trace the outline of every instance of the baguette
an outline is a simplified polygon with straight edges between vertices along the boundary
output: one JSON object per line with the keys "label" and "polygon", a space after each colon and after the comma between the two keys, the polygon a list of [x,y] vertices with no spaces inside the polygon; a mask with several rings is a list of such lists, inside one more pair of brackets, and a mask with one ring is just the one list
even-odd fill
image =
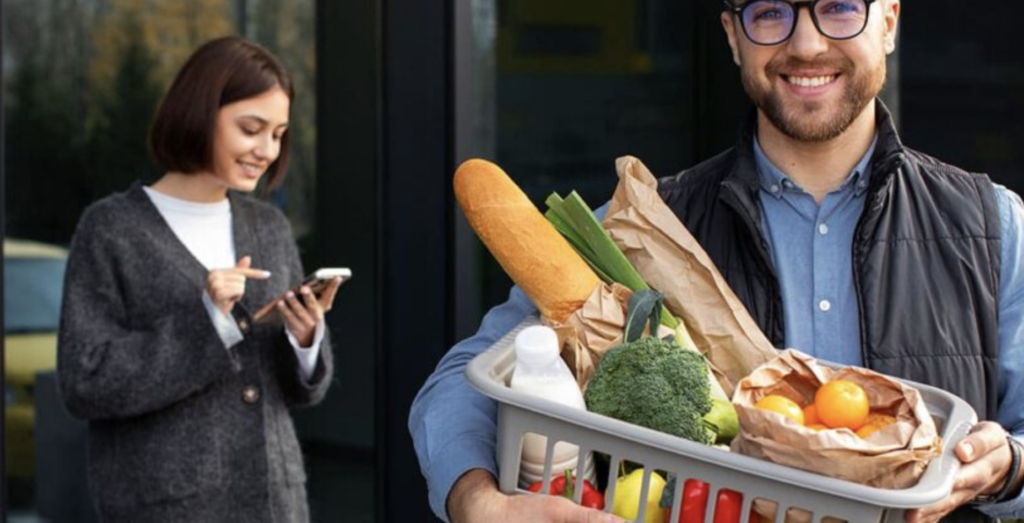
{"label": "baguette", "polygon": [[581,257],[544,217],[523,192],[499,166],[484,160],[472,159],[463,163],[455,172],[454,187],[456,197],[471,226],[508,275],[533,301],[543,316],[560,323],[581,307],[601,281]]}

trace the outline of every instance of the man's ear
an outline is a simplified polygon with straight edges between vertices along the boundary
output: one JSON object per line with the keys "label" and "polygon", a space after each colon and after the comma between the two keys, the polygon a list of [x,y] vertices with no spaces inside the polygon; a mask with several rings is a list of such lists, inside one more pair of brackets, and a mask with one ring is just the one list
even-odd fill
{"label": "man's ear", "polygon": [[886,54],[890,54],[894,52],[896,48],[897,33],[898,27],[898,22],[900,11],[900,0],[884,0],[881,4],[883,8],[883,18],[885,26],[884,44]]}
{"label": "man's ear", "polygon": [[734,17],[732,13],[728,11],[723,11],[720,17],[722,25],[727,37],[729,45],[732,51],[734,62],[738,67],[740,64],[740,57],[738,45],[738,40],[736,28],[733,21]]}

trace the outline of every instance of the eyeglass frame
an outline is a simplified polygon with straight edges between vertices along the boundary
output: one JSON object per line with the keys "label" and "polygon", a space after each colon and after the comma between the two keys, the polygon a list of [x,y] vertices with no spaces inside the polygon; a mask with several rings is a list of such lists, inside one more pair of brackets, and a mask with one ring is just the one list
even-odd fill
{"label": "eyeglass frame", "polygon": [[729,0],[722,0],[726,9],[739,19],[739,23],[747,39],[756,45],[771,46],[782,44],[792,38],[799,20],[800,8],[807,7],[816,30],[823,36],[832,40],[841,41],[854,39],[862,34],[866,28],[870,17],[871,4],[877,0],[864,0],[866,11],[864,23],[860,30],[850,36],[837,38],[826,34],[821,28],[815,8],[821,0],[806,0],[791,2],[785,2],[785,0],[777,0],[783,3],[787,3],[793,6],[794,21],[787,35],[774,43],[763,43],[751,38],[742,14],[746,8],[761,0],[750,0],[741,5],[736,5]]}

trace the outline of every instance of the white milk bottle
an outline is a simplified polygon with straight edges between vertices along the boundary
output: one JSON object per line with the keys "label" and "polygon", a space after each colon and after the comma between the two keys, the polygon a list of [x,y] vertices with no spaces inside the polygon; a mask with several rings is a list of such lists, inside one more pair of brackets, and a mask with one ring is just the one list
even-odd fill
{"label": "white milk bottle", "polygon": [[[514,390],[581,409],[586,409],[584,398],[573,374],[561,357],[557,336],[554,330],[545,326],[532,326],[524,329],[516,336],[515,343],[516,365],[512,375],[510,386]],[[529,433],[523,437],[522,456],[522,465],[520,469],[520,483],[524,488],[534,482],[542,479],[547,447],[547,437]],[[567,469],[576,470],[578,461],[578,447],[564,442],[557,442],[553,448],[552,465],[552,477],[558,477]],[[591,480],[594,475],[592,460],[587,457],[584,476]]]}

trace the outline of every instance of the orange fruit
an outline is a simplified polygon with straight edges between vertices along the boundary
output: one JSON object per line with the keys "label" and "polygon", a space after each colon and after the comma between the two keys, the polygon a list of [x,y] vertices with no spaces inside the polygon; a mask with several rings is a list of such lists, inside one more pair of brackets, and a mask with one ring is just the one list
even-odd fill
{"label": "orange fruit", "polygon": [[895,418],[893,416],[876,413],[870,413],[864,425],[855,432],[860,438],[865,439],[875,432],[895,422]]}
{"label": "orange fruit", "polygon": [[805,425],[809,426],[817,424],[821,424],[820,418],[818,416],[816,407],[813,403],[803,408],[804,420]]}
{"label": "orange fruit", "polygon": [[827,430],[830,428],[823,424],[819,423],[814,423],[816,424],[811,424],[807,425],[807,427],[816,431]]}
{"label": "orange fruit", "polygon": [[875,432],[881,429],[881,427],[877,425],[870,424],[866,424],[855,431],[856,435],[862,439],[866,439]]}
{"label": "orange fruit", "polygon": [[786,397],[779,395],[772,394],[764,397],[755,403],[755,408],[780,414],[790,419],[800,425],[804,425],[804,415],[800,406],[792,400]]}
{"label": "orange fruit", "polygon": [[845,380],[833,380],[822,385],[816,392],[814,402],[818,416],[822,423],[832,428],[839,428],[844,427],[855,431],[865,424],[869,414],[869,402],[866,392],[858,384]]}

